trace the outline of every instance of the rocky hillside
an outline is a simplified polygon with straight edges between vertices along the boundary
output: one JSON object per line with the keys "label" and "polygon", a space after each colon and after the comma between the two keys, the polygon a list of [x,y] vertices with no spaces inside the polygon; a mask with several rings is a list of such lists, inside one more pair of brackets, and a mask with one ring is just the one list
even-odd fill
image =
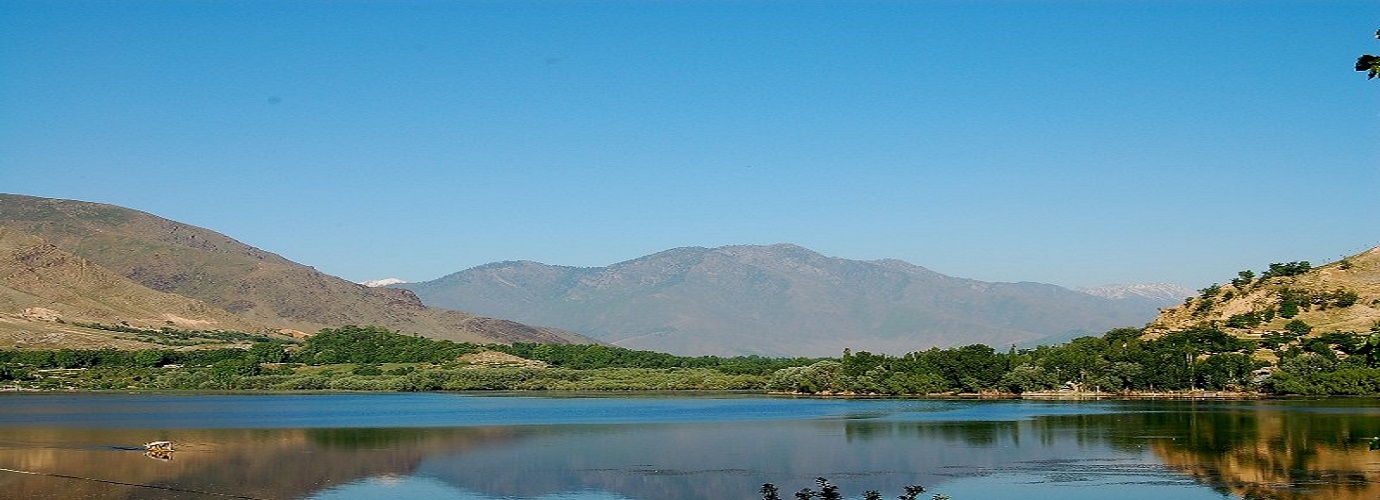
{"label": "rocky hillside", "polygon": [[247,322],[223,310],[194,299],[150,289],[54,246],[37,237],[0,226],[0,347],[77,348],[122,347],[134,348],[151,347],[126,335],[118,335],[107,329],[93,327],[92,323],[149,330],[155,330],[166,327],[184,331],[209,330],[252,332],[269,332],[269,327]]}
{"label": "rocky hillside", "polygon": [[868,262],[827,257],[796,245],[678,248],[601,268],[562,267],[532,262],[506,262],[484,265],[427,282],[393,285],[415,291],[428,305],[461,309],[571,330],[625,347],[683,354],[740,354],[838,356],[844,348],[899,354],[931,347],[985,343],[999,347],[1074,334],[1099,334],[1113,327],[1140,326],[1153,319],[1156,309],[1037,283],[991,283],[951,277],[894,259]]}
{"label": "rocky hillside", "polygon": [[[402,289],[371,288],[331,276],[215,232],[120,207],[85,202],[0,194],[0,230],[5,230],[10,251],[1,265],[10,269],[1,313],[17,314],[41,302],[60,312],[124,321],[174,316],[238,327],[253,325],[264,329],[308,332],[349,324],[377,325],[434,338],[478,342],[588,342],[583,338],[567,332],[424,306],[414,294]],[[157,293],[116,291],[101,282],[128,284]],[[199,307],[205,310],[204,316],[188,315]]]}
{"label": "rocky hillside", "polygon": [[1227,283],[1211,286],[1177,306],[1164,310],[1148,329],[1153,332],[1178,330],[1196,326],[1215,326],[1234,333],[1248,333],[1252,331],[1283,330],[1292,322],[1300,321],[1316,332],[1366,332],[1380,325],[1380,246],[1362,253],[1318,267],[1313,267],[1307,262],[1274,263],[1262,271],[1243,271]]}

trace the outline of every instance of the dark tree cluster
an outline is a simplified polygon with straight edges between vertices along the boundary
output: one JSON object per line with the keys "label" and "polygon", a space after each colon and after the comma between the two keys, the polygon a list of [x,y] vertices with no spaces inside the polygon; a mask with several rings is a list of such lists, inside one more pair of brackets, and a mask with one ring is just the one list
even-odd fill
{"label": "dark tree cluster", "polygon": [[521,357],[545,362],[553,366],[574,369],[627,368],[708,368],[729,374],[766,375],[784,367],[804,365],[819,361],[819,358],[771,358],[754,355],[730,357],[708,356],[685,357],[666,353],[628,349],[596,344],[572,344],[568,345],[548,344],[518,343],[510,345],[490,345],[485,347],[493,350]]}
{"label": "dark tree cluster", "polygon": [[[1359,72],[1366,72],[1368,80],[1373,79],[1380,75],[1380,56],[1368,54],[1363,54],[1358,59],[1355,66],[1355,70]],[[1380,30],[1376,31],[1375,37],[1380,40]]]}
{"label": "dark tree cluster", "polygon": [[1240,340],[1216,329],[1202,328],[1166,334],[1154,339],[1143,338],[1139,329],[1115,329],[1099,337],[1082,337],[1065,344],[1002,353],[982,344],[950,349],[931,349],[898,357],[864,352],[845,352],[842,358],[778,371],[769,382],[769,388],[786,392],[897,395],[947,393],[1018,393],[1064,389],[1110,392],[1202,389],[1211,390],[1249,390],[1257,382],[1254,372],[1265,364],[1251,357],[1257,343]]}

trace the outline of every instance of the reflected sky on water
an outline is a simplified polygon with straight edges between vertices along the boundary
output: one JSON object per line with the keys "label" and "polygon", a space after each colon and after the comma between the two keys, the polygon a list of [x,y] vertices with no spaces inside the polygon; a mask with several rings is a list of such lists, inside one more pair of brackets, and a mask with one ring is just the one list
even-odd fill
{"label": "reflected sky on water", "polygon": [[[1167,401],[860,400],[652,394],[348,394],[257,395],[193,394],[29,394],[0,396],[0,469],[0,490],[24,498],[316,498],[403,498],[633,500],[756,498],[762,482],[776,483],[784,498],[826,476],[850,499],[874,488],[893,499],[909,484],[961,498],[1312,498],[1380,499],[1380,451],[1369,450],[1370,436],[1380,436],[1380,404],[1373,400],[1201,402]],[[172,439],[178,448],[168,460],[156,460],[129,448],[157,439]]]}

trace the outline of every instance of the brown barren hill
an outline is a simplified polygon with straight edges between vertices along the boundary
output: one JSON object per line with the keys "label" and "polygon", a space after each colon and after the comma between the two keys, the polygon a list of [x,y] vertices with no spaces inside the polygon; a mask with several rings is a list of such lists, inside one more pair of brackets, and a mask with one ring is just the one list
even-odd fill
{"label": "brown barren hill", "polygon": [[331,276],[263,250],[242,243],[220,233],[117,206],[78,201],[0,194],[0,227],[40,237],[49,244],[150,289],[195,299],[230,313],[245,323],[309,332],[350,324],[374,325],[433,338],[477,343],[500,342],[582,343],[590,340],[568,332],[424,306],[410,290],[371,288]]}
{"label": "brown barren hill", "polygon": [[110,326],[149,330],[168,328],[184,331],[233,331],[272,334],[269,328],[244,321],[232,314],[194,299],[150,289],[54,246],[38,237],[0,226],[0,347],[73,348],[113,347],[137,349],[153,347],[128,335],[92,326],[97,323]]}

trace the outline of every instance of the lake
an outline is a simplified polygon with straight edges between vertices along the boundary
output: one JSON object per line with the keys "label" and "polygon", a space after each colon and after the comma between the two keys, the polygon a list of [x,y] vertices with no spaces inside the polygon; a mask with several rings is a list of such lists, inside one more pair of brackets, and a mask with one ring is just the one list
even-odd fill
{"label": "lake", "polygon": [[[1380,436],[1380,400],[1365,399],[1230,401],[1103,401],[814,399],[733,394],[367,393],[295,394],[185,394],[39,393],[0,396],[0,497],[34,499],[395,499],[399,498],[593,500],[754,499],[762,483],[776,483],[784,498],[826,476],[852,500],[872,488],[893,499],[912,483],[957,500],[1005,498],[1116,499],[1327,498],[1335,500],[1380,498],[1380,450],[1371,451],[1372,437]],[[139,445],[154,440],[173,440],[176,452],[146,455]]]}

